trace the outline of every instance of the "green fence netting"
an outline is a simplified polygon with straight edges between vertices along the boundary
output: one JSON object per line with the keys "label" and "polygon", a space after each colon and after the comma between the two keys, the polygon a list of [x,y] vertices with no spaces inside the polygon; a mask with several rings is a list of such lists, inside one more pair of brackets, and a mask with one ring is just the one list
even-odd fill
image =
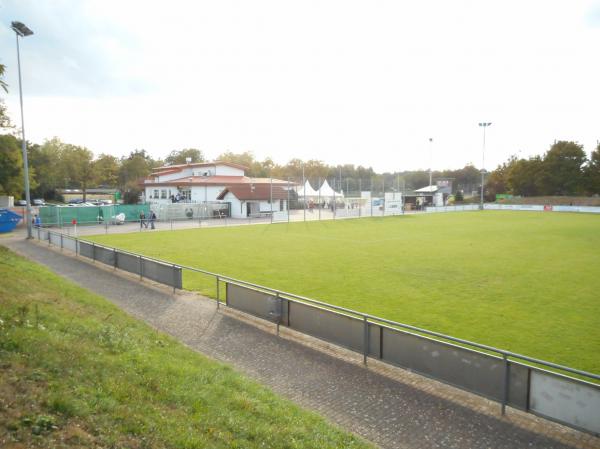
{"label": "green fence netting", "polygon": [[150,212],[150,207],[146,204],[141,205],[118,205],[96,206],[75,206],[71,207],[65,206],[48,206],[39,208],[40,217],[43,225],[56,225],[60,226],[65,225],[70,225],[75,219],[79,225],[91,224],[95,224],[115,221],[115,217],[121,213],[125,214],[125,221],[135,221],[139,219],[140,212],[144,211],[145,216],[148,217]]}

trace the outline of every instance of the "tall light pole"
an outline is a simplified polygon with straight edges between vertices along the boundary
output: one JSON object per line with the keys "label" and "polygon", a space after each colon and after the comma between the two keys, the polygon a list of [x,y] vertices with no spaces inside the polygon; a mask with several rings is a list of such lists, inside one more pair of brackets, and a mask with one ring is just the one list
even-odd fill
{"label": "tall light pole", "polygon": [[20,107],[21,111],[22,148],[24,168],[24,183],[27,207],[26,210],[27,232],[28,232],[27,237],[32,238],[31,205],[29,182],[29,178],[28,161],[26,145],[23,106],[22,83],[20,60],[19,37],[24,37],[32,35],[34,32],[21,22],[13,21],[11,25],[16,34],[19,82]]}
{"label": "tall light pole", "polygon": [[433,138],[429,138],[429,149],[430,155],[429,179],[429,186],[433,185],[432,184],[432,152]]}
{"label": "tall light pole", "polygon": [[480,209],[483,210],[484,196],[484,185],[485,163],[485,136],[487,127],[491,126],[492,122],[480,122],[478,126],[483,127],[483,141],[482,158],[481,181],[480,205]]}

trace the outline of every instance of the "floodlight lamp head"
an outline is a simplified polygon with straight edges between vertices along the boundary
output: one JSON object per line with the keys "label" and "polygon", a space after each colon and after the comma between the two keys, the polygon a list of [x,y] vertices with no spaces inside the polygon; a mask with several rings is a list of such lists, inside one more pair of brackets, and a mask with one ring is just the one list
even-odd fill
{"label": "floodlight lamp head", "polygon": [[24,37],[29,36],[34,34],[32,30],[27,27],[26,25],[21,22],[15,21],[11,22],[11,27],[19,36]]}

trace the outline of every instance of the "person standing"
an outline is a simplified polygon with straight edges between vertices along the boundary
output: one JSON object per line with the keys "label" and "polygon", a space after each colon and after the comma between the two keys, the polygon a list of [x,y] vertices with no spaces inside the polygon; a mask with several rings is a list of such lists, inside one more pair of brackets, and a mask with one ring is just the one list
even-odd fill
{"label": "person standing", "polygon": [[156,216],[155,212],[151,210],[150,213],[150,221],[151,229],[154,230],[155,228],[155,221],[157,217]]}
{"label": "person standing", "polygon": [[142,229],[142,227],[146,227],[147,229],[147,226],[145,214],[143,210],[141,210],[139,215],[140,221],[140,229]]}

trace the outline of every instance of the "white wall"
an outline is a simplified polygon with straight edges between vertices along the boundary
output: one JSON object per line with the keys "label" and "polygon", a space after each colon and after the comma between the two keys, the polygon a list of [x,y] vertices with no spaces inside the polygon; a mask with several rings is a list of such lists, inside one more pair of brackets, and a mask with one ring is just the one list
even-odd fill
{"label": "white wall", "polygon": [[[236,198],[232,193],[228,193],[224,198],[223,201],[231,203],[231,214],[232,218],[247,218],[247,201],[241,201]],[[287,210],[287,202],[288,201],[284,200],[283,208],[280,208],[280,200],[273,200],[273,212],[278,212]],[[271,212],[271,204],[267,201],[259,201],[259,211],[264,213]]]}
{"label": "white wall", "polygon": [[156,182],[166,182],[174,179],[178,179],[180,178],[193,176],[193,168],[191,167],[187,168],[187,167],[182,170],[177,172],[159,176]]}
{"label": "white wall", "polygon": [[217,201],[217,197],[225,188],[225,186],[213,186],[210,185],[206,186],[191,186],[191,198],[192,202]]}
{"label": "white wall", "polygon": [[[151,204],[164,204],[171,203],[170,196],[171,194],[175,195],[177,193],[177,189],[175,187],[165,186],[156,186],[154,187],[150,186],[146,186],[144,193],[144,200]],[[166,198],[160,198],[161,190],[166,190]],[[154,198],[154,190],[159,190],[159,199]]]}
{"label": "white wall", "polygon": [[244,176],[244,170],[224,165],[217,165],[216,168],[216,175],[227,176]]}

